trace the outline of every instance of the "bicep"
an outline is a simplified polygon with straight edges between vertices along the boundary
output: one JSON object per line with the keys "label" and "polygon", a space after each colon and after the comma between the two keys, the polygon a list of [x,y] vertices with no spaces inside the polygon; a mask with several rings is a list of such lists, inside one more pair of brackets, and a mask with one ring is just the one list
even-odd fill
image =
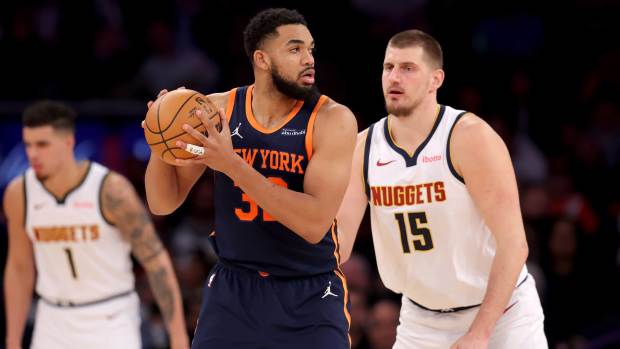
{"label": "bicep", "polygon": [[522,231],[522,224],[516,180],[509,153],[503,141],[488,125],[482,124],[471,132],[455,134],[454,153],[469,193],[489,228],[498,240],[508,236],[518,228]]}
{"label": "bicep", "polygon": [[198,165],[181,166],[175,167],[178,182],[180,195],[184,202],[191,189],[196,183],[206,170],[206,166],[200,164],[196,164]]}
{"label": "bicep", "polygon": [[139,262],[143,265],[154,258],[163,250],[163,246],[155,231],[151,218],[144,205],[131,185],[124,177],[116,174],[111,174],[104,185],[104,192],[102,198],[102,203],[104,211],[111,219],[125,239],[131,244],[132,252]]}
{"label": "bicep", "polygon": [[22,265],[33,267],[34,263],[33,257],[32,244],[25,229],[25,201],[23,187],[23,183],[21,182],[12,182],[6,190],[3,201],[4,209],[6,215],[9,240],[8,259],[9,262],[17,262]]}
{"label": "bicep", "polygon": [[352,163],[350,179],[341,205],[338,212],[337,217],[340,230],[344,234],[348,236],[350,235],[354,237],[356,234],[366,209],[368,201],[365,191],[364,176],[363,169],[365,136],[361,135],[364,137],[359,137],[355,150]]}
{"label": "bicep", "polygon": [[350,179],[344,197],[337,214],[338,230],[338,235],[341,246],[342,263],[347,260],[351,252],[360,225],[367,207],[367,197],[365,191],[363,176],[364,176],[363,169],[365,137],[358,137],[358,140],[353,158]]}
{"label": "bicep", "polygon": [[341,120],[329,120],[322,124],[320,130],[318,124],[315,134],[316,143],[312,158],[308,164],[304,178],[304,192],[320,200],[322,205],[335,213],[341,202],[342,197],[345,191],[350,177],[351,161],[355,145],[356,131],[355,119],[352,115],[347,115]]}

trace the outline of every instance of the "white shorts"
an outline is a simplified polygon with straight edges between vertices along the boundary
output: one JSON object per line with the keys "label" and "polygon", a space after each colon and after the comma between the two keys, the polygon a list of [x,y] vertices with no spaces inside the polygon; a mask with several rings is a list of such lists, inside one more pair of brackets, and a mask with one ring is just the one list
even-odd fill
{"label": "white shorts", "polygon": [[58,307],[39,300],[37,307],[33,337],[31,345],[31,349],[82,349],[86,348],[93,349],[141,349],[139,302],[136,292],[129,295],[97,304],[78,307]]}
{"label": "white shorts", "polygon": [[[440,313],[422,309],[411,302],[407,297],[403,296],[400,317],[400,323],[397,329],[397,338],[393,349],[447,349],[466,333],[478,312],[479,307],[452,313]],[[515,290],[508,305],[515,304],[501,316],[496,325],[489,341],[488,349],[544,349],[548,348],[543,326],[544,315],[535,286],[534,278],[529,274],[527,280]]]}

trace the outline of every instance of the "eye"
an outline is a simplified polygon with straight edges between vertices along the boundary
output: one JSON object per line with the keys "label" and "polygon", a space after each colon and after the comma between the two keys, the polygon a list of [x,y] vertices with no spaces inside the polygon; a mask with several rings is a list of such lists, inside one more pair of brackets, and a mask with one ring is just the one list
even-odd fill
{"label": "eye", "polygon": [[291,49],[290,48],[289,52],[294,53],[298,53],[300,51],[299,48],[300,47],[295,47]]}

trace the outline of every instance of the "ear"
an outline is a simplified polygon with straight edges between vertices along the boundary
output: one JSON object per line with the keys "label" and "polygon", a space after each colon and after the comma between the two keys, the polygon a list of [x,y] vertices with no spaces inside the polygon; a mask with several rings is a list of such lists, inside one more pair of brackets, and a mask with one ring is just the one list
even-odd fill
{"label": "ear", "polygon": [[75,136],[72,134],[68,134],[66,137],[65,143],[69,148],[73,149],[75,146],[76,141],[75,140]]}
{"label": "ear", "polygon": [[261,50],[255,50],[253,56],[253,61],[256,67],[262,70],[269,70],[271,65],[270,59],[266,52]]}
{"label": "ear", "polygon": [[445,72],[441,69],[436,69],[432,74],[432,78],[430,88],[431,91],[436,91],[442,86],[445,76]]}

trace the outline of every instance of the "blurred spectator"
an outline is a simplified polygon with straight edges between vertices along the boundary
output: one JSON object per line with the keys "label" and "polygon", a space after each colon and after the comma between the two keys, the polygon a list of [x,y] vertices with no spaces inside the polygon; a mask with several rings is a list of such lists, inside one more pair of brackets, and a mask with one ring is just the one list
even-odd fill
{"label": "blurred spectator", "polygon": [[547,338],[551,344],[567,340],[581,329],[587,316],[587,302],[575,302],[579,299],[589,299],[589,287],[582,274],[584,271],[579,269],[578,260],[578,233],[575,225],[571,220],[560,219],[553,224],[549,237],[548,246],[549,257],[545,269],[547,280],[546,292],[543,301],[545,308],[545,322]]}
{"label": "blurred spectator", "polygon": [[213,182],[211,172],[207,172],[202,179],[198,182],[190,193],[185,205],[187,209],[185,214],[177,226],[172,230],[171,239],[173,253],[178,256],[189,255],[198,252],[204,257],[205,261],[210,265],[214,265],[217,259],[217,256],[209,240],[209,234],[213,233],[214,221]]}
{"label": "blurred spectator", "polygon": [[365,324],[369,322],[368,316],[369,312],[367,295],[366,294],[355,289],[351,289],[349,293],[350,303],[351,327],[350,326],[351,348],[354,349],[370,349],[369,346],[367,337]]}
{"label": "blurred spectator", "polygon": [[600,222],[599,218],[593,210],[589,200],[580,193],[574,190],[572,178],[566,174],[559,174],[552,176],[549,180],[548,187],[550,198],[550,211],[552,215],[563,217],[567,217],[574,220],[584,232],[591,234],[596,234]]}
{"label": "blurred spectator", "polygon": [[396,340],[396,328],[399,323],[399,304],[391,300],[384,299],[377,302],[372,308],[367,326],[370,345],[371,349],[391,349]]}
{"label": "blurred spectator", "polygon": [[179,48],[176,43],[174,33],[170,25],[163,21],[157,21],[150,24],[147,29],[148,39],[152,53],[144,62],[132,84],[132,89],[142,90],[149,96],[156,96],[161,89],[172,89],[183,86],[207,93],[212,92],[219,76],[219,67],[205,53],[190,46]]}
{"label": "blurred spectator", "polygon": [[367,258],[360,254],[354,252],[346,263],[342,264],[341,268],[346,277],[349,288],[359,292],[366,298],[368,297],[371,291],[371,267]]}

